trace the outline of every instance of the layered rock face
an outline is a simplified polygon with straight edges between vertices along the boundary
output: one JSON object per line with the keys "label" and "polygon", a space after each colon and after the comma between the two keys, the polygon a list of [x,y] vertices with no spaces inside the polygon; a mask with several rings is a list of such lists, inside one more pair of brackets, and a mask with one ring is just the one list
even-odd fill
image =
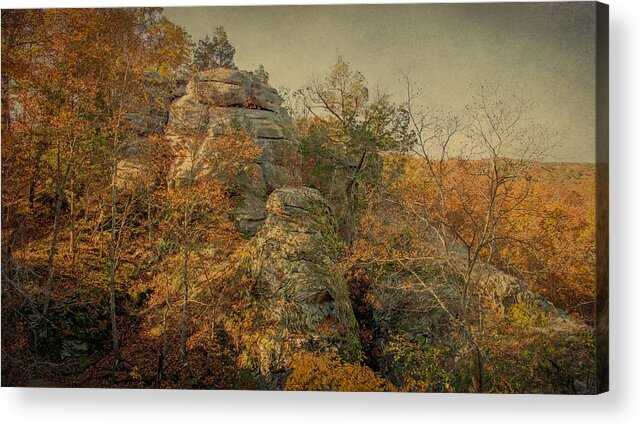
{"label": "layered rock face", "polygon": [[[272,191],[285,185],[299,184],[300,180],[292,166],[296,161],[297,151],[290,132],[291,119],[281,106],[282,100],[275,89],[262,83],[253,73],[227,68],[218,68],[199,72],[190,81],[179,88],[180,97],[173,101],[170,107],[166,135],[176,150],[176,158],[170,172],[170,180],[179,179],[191,169],[193,162],[199,162],[205,156],[197,140],[224,134],[232,127],[241,128],[248,132],[263,149],[263,154],[256,162],[254,173],[238,176],[236,182],[239,193],[238,207],[235,214],[240,230],[247,234],[254,234],[259,226],[265,219],[265,204],[267,197]],[[187,138],[195,139],[195,146],[190,149],[191,153],[181,153],[181,143]]]}
{"label": "layered rock face", "polygon": [[[358,328],[352,308],[344,273],[337,265],[342,247],[332,209],[317,190],[303,187],[297,172],[297,146],[291,134],[291,121],[276,90],[264,84],[253,73],[227,68],[217,68],[196,73],[189,81],[179,82],[172,99],[154,103],[155,107],[148,111],[132,112],[130,120],[138,126],[141,140],[163,129],[174,157],[167,178],[170,183],[210,173],[208,139],[228,134],[232,129],[244,129],[263,150],[252,171],[239,174],[235,179],[237,206],[235,217],[239,230],[254,238],[226,265],[211,268],[224,270],[228,288],[240,289],[247,283],[254,284],[250,295],[244,299],[237,317],[224,315],[226,329],[236,342],[242,366],[256,370],[276,386],[283,380],[288,368],[288,355],[302,348],[317,352],[336,352],[347,358],[356,358],[360,351]],[[119,164],[119,180],[127,184],[143,180],[144,162],[132,145],[130,156]]]}
{"label": "layered rock face", "polygon": [[249,235],[255,234],[259,226],[265,219],[265,204],[268,196],[275,189],[288,185],[299,185],[301,181],[294,167],[298,163],[296,145],[292,138],[290,117],[281,105],[283,101],[275,89],[263,83],[250,72],[226,68],[216,68],[198,72],[188,81],[179,81],[173,93],[166,88],[172,84],[156,75],[149,75],[147,86],[149,108],[130,112],[126,115],[135,135],[128,144],[124,159],[119,162],[117,181],[120,188],[128,188],[145,180],[146,162],[144,155],[149,136],[164,132],[169,141],[174,157],[167,180],[174,182],[195,173],[208,173],[208,164],[205,139],[227,134],[232,127],[245,130],[262,149],[262,154],[256,162],[252,171],[236,176],[237,206],[235,217],[240,230]]}
{"label": "layered rock face", "polygon": [[[207,156],[201,148],[203,139],[227,133],[232,127],[246,130],[263,149],[253,172],[239,175],[235,182],[238,194],[238,205],[235,214],[239,229],[248,235],[255,235],[243,251],[250,250],[227,267],[230,287],[239,287],[245,278],[254,284],[252,293],[239,313],[244,322],[229,316],[225,327],[237,342],[242,366],[254,369],[276,385],[282,380],[288,369],[288,355],[301,349],[323,352],[335,351],[347,358],[356,358],[360,350],[358,328],[352,308],[344,273],[337,265],[342,247],[332,209],[317,190],[299,186],[301,181],[296,172],[297,148],[290,131],[291,118],[281,106],[282,100],[274,89],[262,83],[251,73],[232,69],[218,68],[197,73],[192,80],[179,89],[180,95],[170,106],[166,135],[173,147],[176,157],[171,167],[169,180],[178,180],[194,171],[194,162],[205,163]],[[191,139],[192,147],[185,151],[185,141]],[[207,168],[199,166],[198,170],[206,173]]]}
{"label": "layered rock face", "polygon": [[334,347],[336,351],[354,352],[358,350],[357,328],[343,271],[337,265],[341,254],[342,243],[337,233],[335,218],[329,205],[317,190],[305,187],[286,187],[274,191],[267,201],[267,220],[255,238],[256,251],[253,264],[260,292],[274,301],[277,315],[287,327],[290,338],[295,340],[297,347],[308,346],[313,349],[326,350]]}
{"label": "layered rock face", "polygon": [[321,352],[335,351],[350,360],[358,357],[360,350],[358,328],[350,300],[344,273],[337,265],[342,247],[331,208],[318,191],[304,187],[284,187],[273,191],[267,202],[267,218],[252,242],[253,252],[246,264],[255,283],[256,300],[261,302],[264,319],[259,339],[253,331],[241,332],[240,345],[244,365],[259,369],[261,373],[268,376],[285,370],[288,366],[287,355],[300,349],[306,349]]}

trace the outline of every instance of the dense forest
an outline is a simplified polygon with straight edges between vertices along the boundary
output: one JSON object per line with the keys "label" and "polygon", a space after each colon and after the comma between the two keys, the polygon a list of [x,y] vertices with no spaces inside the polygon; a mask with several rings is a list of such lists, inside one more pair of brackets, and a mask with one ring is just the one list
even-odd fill
{"label": "dense forest", "polygon": [[240,71],[234,64],[235,49],[222,26],[198,42],[163,16],[160,9],[124,9],[2,10],[2,386],[522,393],[595,393],[595,353],[596,225],[595,165],[552,162],[548,151],[564,142],[564,135],[532,119],[529,103],[500,85],[481,85],[459,113],[442,112],[419,103],[421,90],[409,75],[391,76],[402,83],[406,95],[402,101],[372,88],[347,59],[339,56],[322,77],[300,88],[271,88],[269,74],[261,64],[255,71]]}

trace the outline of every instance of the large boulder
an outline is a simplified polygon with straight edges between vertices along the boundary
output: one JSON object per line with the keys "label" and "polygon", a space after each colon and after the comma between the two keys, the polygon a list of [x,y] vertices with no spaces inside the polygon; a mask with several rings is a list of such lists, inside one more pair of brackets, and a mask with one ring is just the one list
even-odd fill
{"label": "large boulder", "polygon": [[[235,329],[241,356],[241,365],[255,369],[270,378],[279,373],[286,373],[289,366],[288,356],[300,349],[313,350],[319,352],[335,352],[349,360],[355,360],[360,354],[360,344],[358,336],[358,327],[352,307],[344,274],[338,263],[341,253],[342,243],[337,233],[336,222],[329,205],[317,190],[304,187],[283,187],[272,192],[267,201],[267,218],[251,243],[252,253],[244,264],[254,282],[253,301],[259,303],[260,316],[252,312],[251,318],[255,324],[255,329]],[[263,319],[260,325],[256,326],[256,319]]]}

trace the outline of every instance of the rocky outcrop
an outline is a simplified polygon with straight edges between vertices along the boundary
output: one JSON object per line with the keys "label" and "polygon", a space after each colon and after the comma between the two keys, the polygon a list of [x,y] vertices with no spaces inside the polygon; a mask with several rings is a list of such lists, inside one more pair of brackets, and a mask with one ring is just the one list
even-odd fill
{"label": "rocky outcrop", "polygon": [[[187,136],[201,138],[225,134],[232,127],[242,128],[249,133],[264,151],[257,161],[254,173],[238,175],[236,182],[239,196],[235,217],[241,231],[250,235],[256,233],[258,227],[265,219],[265,203],[268,196],[273,190],[286,185],[298,184],[300,180],[293,167],[296,163],[297,151],[291,135],[290,127],[291,119],[281,106],[282,100],[276,90],[264,84],[251,73],[234,69],[218,68],[199,72],[179,91],[183,94],[171,104],[166,135],[175,148],[180,147],[179,142]],[[170,180],[181,176],[189,167],[193,157],[183,156],[179,152],[172,167]],[[196,146],[195,151],[199,157],[199,150]]]}
{"label": "rocky outcrop", "polygon": [[[248,251],[228,267],[230,286],[237,287],[248,279],[254,285],[237,318],[229,316],[225,323],[228,331],[236,340],[242,366],[260,373],[271,382],[279,382],[288,369],[288,355],[298,349],[308,349],[320,352],[335,351],[347,358],[356,358],[360,350],[357,327],[344,274],[337,264],[342,246],[332,209],[317,190],[298,186],[301,181],[296,173],[297,151],[290,130],[291,119],[281,106],[282,100],[274,89],[262,83],[251,73],[232,69],[219,68],[198,73],[184,88],[184,94],[171,104],[166,136],[175,147],[180,147],[181,140],[188,136],[214,137],[229,132],[231,127],[245,129],[263,149],[253,171],[236,176],[235,183],[238,194],[238,204],[235,214],[239,229],[246,234],[255,235],[244,251]],[[170,180],[179,178],[195,159],[177,154],[170,173]],[[199,148],[196,147],[196,161],[199,162]]]}
{"label": "rocky outcrop", "polygon": [[211,105],[225,107],[232,107],[255,108],[274,112],[282,113],[282,100],[275,89],[263,83],[252,73],[235,69],[220,67],[199,72],[192,82],[199,103],[206,105]]}
{"label": "rocky outcrop", "polygon": [[[235,215],[239,229],[247,235],[254,235],[247,245],[237,252],[226,265],[212,268],[219,269],[225,289],[237,294],[237,306],[221,316],[220,320],[237,345],[241,367],[250,368],[277,386],[284,378],[289,368],[288,357],[301,348],[318,352],[335,352],[347,359],[356,359],[360,354],[358,328],[352,308],[344,273],[338,264],[342,247],[332,209],[318,190],[302,187],[297,172],[297,147],[292,137],[290,117],[281,106],[282,100],[274,89],[264,84],[251,73],[233,69],[218,68],[197,73],[188,81],[180,82],[167,109],[167,123],[163,131],[174,156],[167,179],[170,183],[179,181],[187,176],[210,173],[207,139],[230,133],[231,129],[244,129],[263,150],[250,171],[239,174],[234,180],[237,207]],[[132,119],[141,123],[140,138],[158,131],[156,121],[163,118],[147,112],[132,115]],[[129,184],[141,164],[133,155],[119,165],[119,179]]]}
{"label": "rocky outcrop", "polygon": [[296,166],[298,161],[297,149],[291,133],[291,119],[282,105],[283,101],[275,89],[263,83],[250,72],[226,68],[216,68],[199,72],[189,80],[180,80],[174,85],[154,74],[148,76],[147,89],[150,107],[129,112],[127,116],[134,136],[129,143],[123,160],[119,163],[117,180],[119,187],[126,189],[137,183],[145,180],[145,148],[150,146],[148,138],[163,131],[175,156],[168,179],[172,183],[193,171],[194,162],[199,164],[198,170],[208,173],[207,154],[204,148],[205,139],[228,133],[231,128],[240,128],[248,132],[262,149],[262,154],[251,170],[236,177],[237,208],[235,212],[235,218],[240,231],[252,236],[266,217],[265,206],[267,198],[272,191],[283,186],[300,184]]}
{"label": "rocky outcrop", "polygon": [[253,302],[260,302],[261,317],[255,313],[251,316],[253,320],[263,318],[263,322],[254,329],[236,330],[243,366],[255,368],[269,378],[288,369],[288,355],[299,349],[307,349],[319,352],[336,352],[348,359],[358,358],[360,350],[358,328],[352,308],[344,273],[338,265],[342,244],[337,234],[336,222],[329,205],[317,190],[304,187],[285,187],[273,191],[267,202],[267,216],[265,222],[253,239],[251,256],[243,264],[255,282]]}

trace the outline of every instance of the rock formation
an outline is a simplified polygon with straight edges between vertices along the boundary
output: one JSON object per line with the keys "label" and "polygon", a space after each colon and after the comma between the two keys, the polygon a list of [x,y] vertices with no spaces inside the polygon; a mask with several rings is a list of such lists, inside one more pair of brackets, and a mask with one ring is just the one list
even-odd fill
{"label": "rock formation", "polygon": [[[265,219],[265,202],[272,191],[283,186],[301,184],[296,172],[297,152],[291,133],[291,119],[282,105],[283,101],[275,89],[263,83],[250,72],[226,68],[216,68],[198,72],[189,81],[179,80],[171,98],[166,98],[168,82],[153,74],[148,77],[148,87],[149,109],[129,112],[127,116],[134,134],[126,149],[125,158],[119,162],[118,179],[119,187],[127,187],[141,180],[146,160],[141,157],[149,136],[164,131],[174,155],[168,179],[170,182],[181,178],[189,171],[193,162],[205,163],[206,154],[203,150],[204,138],[225,134],[232,127],[241,128],[250,134],[264,151],[251,172],[239,175],[236,179],[238,198],[235,217],[240,230],[249,235],[256,233],[258,227]],[[191,140],[189,144],[191,153],[186,153],[186,140]],[[208,170],[205,164],[201,170]]]}
{"label": "rock formation", "polygon": [[335,218],[329,205],[317,190],[304,187],[295,188],[286,187],[273,191],[268,200],[266,222],[255,238],[256,251],[252,268],[255,273],[260,293],[282,304],[274,306],[279,317],[287,328],[290,335],[297,336],[298,346],[313,345],[313,349],[338,348],[335,350],[354,353],[359,347],[356,335],[356,323],[350,302],[344,274],[338,265],[343,245],[337,233]]}
{"label": "rock formation", "polygon": [[[239,127],[248,132],[263,149],[263,154],[256,162],[256,174],[246,174],[236,178],[239,195],[238,206],[235,215],[240,230],[247,234],[254,234],[265,218],[265,204],[267,197],[273,190],[289,184],[298,184],[300,180],[292,166],[296,161],[297,150],[291,136],[290,127],[291,120],[284,108],[281,107],[282,100],[276,90],[264,84],[251,73],[234,69],[218,68],[199,72],[190,81],[179,88],[178,93],[182,95],[173,101],[169,109],[169,119],[165,135],[176,148],[180,140],[190,136],[214,136],[224,134],[232,127]],[[177,153],[176,159],[171,169],[170,180],[180,177],[189,166],[189,157]]]}
{"label": "rock formation", "polygon": [[228,319],[225,326],[236,341],[242,366],[255,369],[272,382],[279,382],[278,373],[286,373],[288,366],[288,352],[305,349],[323,352],[335,351],[347,358],[356,358],[359,354],[358,328],[353,312],[344,273],[337,264],[342,247],[332,209],[317,190],[300,186],[300,180],[296,173],[297,148],[290,131],[290,117],[281,106],[282,100],[274,89],[262,83],[252,73],[226,68],[218,68],[197,73],[191,81],[179,89],[180,96],[170,106],[166,136],[177,153],[170,171],[170,180],[180,179],[194,159],[177,152],[182,139],[221,135],[229,131],[230,127],[239,127],[248,132],[263,149],[263,154],[256,162],[256,174],[242,174],[237,177],[238,204],[235,214],[239,229],[247,235],[255,235],[248,245],[250,253],[226,268],[230,271],[230,285],[237,287],[242,281],[238,278],[248,278],[254,284],[252,294],[240,312],[252,318],[252,327]]}
{"label": "rock formation", "polygon": [[[342,243],[337,233],[335,218],[329,205],[317,190],[304,187],[283,187],[272,192],[267,202],[267,216],[265,222],[251,242],[252,253],[241,265],[254,282],[254,302],[260,302],[261,315],[251,314],[254,319],[264,318],[256,329],[238,331],[238,344],[241,351],[242,365],[254,368],[269,377],[276,373],[283,372],[288,368],[288,352],[305,349],[321,352],[334,351],[348,359],[355,359],[359,354],[360,348],[357,323],[352,308],[344,273],[338,265],[342,247]],[[233,277],[240,276],[238,270]]]}
{"label": "rock formation", "polygon": [[[297,173],[297,146],[290,129],[291,119],[281,106],[282,100],[274,89],[262,83],[252,73],[225,68],[197,72],[189,82],[180,82],[171,102],[164,100],[157,104],[167,108],[131,116],[140,126],[139,138],[143,138],[157,131],[163,117],[168,118],[164,133],[175,155],[168,180],[180,180],[191,170],[194,162],[206,163],[208,156],[202,150],[204,139],[226,134],[232,128],[241,128],[250,134],[264,151],[251,172],[241,174],[235,178],[237,205],[235,217],[239,230],[252,238],[223,269],[222,281],[225,287],[241,290],[240,304],[229,313],[220,315],[225,329],[234,342],[239,356],[239,366],[260,374],[270,388],[282,387],[290,368],[289,358],[297,351],[334,352],[349,360],[359,359],[362,347],[359,338],[359,329],[350,298],[345,273],[339,265],[343,245],[332,208],[318,190],[302,186]],[[432,284],[429,292],[410,285],[417,278],[397,272],[379,278],[375,298],[406,310],[414,316],[390,316],[385,307],[372,310],[370,326],[373,339],[370,345],[364,342],[364,351],[370,363],[383,369],[389,364],[384,355],[385,342],[392,331],[429,338],[447,348],[456,329],[436,300],[439,294],[445,303],[458,301],[454,281]],[[486,311],[506,316],[524,309],[530,318],[537,319],[537,331],[553,338],[581,336],[586,328],[537,294],[521,281],[489,265],[482,264],[476,267],[478,276],[487,278],[480,302]],[[134,174],[139,168],[133,156],[120,164],[121,174]],[[463,253],[452,240],[450,267],[463,263]],[[449,264],[436,264],[423,269],[426,283],[431,284],[430,272],[437,270],[447,271]],[[185,153],[185,139],[192,140],[192,153]],[[588,385],[572,385],[572,390],[584,390]],[[443,248],[434,248],[435,253],[445,254]],[[449,309],[458,317],[456,305]]]}

